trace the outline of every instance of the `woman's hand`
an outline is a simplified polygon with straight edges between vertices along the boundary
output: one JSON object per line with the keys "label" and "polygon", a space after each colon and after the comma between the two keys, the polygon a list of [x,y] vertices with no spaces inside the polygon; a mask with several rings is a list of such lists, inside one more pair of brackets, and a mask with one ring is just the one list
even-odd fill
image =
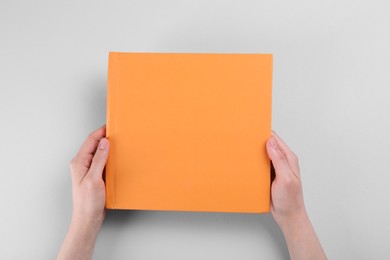
{"label": "woman's hand", "polygon": [[109,149],[109,143],[105,136],[105,126],[104,126],[91,133],[82,145],[78,153],[71,162],[73,209],[72,219],[69,230],[58,255],[57,259],[70,259],[74,260],[81,259],[92,259],[94,245],[99,231],[105,216],[105,201],[106,197],[105,190],[105,184],[103,178],[103,172],[108,157]]}
{"label": "woman's hand", "polygon": [[302,192],[302,188],[298,158],[289,148],[276,133],[273,133],[267,142],[267,150],[275,171],[275,178],[272,184],[271,191],[271,199],[272,197],[271,209],[272,215],[279,225],[287,224],[291,219],[303,217],[306,213]]}
{"label": "woman's hand", "polygon": [[266,145],[267,151],[275,170],[275,178],[272,183],[271,190],[271,211],[274,218],[280,227],[285,237],[291,259],[308,260],[314,259],[319,260],[327,259],[308,216],[304,204],[298,158],[281,139],[273,132]]}
{"label": "woman's hand", "polygon": [[93,223],[99,225],[103,222],[105,214],[105,202],[106,198],[105,189],[105,184],[102,177],[103,171],[108,157],[109,149],[109,143],[105,136],[105,125],[90,134],[81,147],[78,153],[71,161],[72,186],[73,204],[73,210],[72,221],[79,221],[83,223]]}

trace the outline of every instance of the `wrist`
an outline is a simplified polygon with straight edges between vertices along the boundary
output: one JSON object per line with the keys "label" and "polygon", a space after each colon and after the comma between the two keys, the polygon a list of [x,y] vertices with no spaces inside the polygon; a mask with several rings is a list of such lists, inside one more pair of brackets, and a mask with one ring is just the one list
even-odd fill
{"label": "wrist", "polygon": [[95,243],[102,223],[102,221],[87,221],[87,219],[80,217],[73,213],[71,224],[70,222],[69,230],[64,241],[57,259],[91,259],[92,254]]}
{"label": "wrist", "polygon": [[103,222],[104,217],[98,218],[90,218],[82,216],[78,216],[77,214],[74,214],[71,221],[70,228],[72,231],[80,235],[91,235],[96,236],[99,231]]}
{"label": "wrist", "polygon": [[280,216],[276,218],[275,219],[278,224],[283,232],[287,232],[290,230],[296,230],[304,226],[310,225],[310,220],[305,209],[303,209],[298,211],[293,214],[291,214],[284,216]]}
{"label": "wrist", "polygon": [[282,231],[285,238],[291,259],[327,259],[325,254],[317,237],[311,222],[306,212],[305,211],[279,223],[278,223]]}
{"label": "wrist", "polygon": [[292,218],[287,221],[286,221],[279,225],[286,239],[296,238],[307,232],[312,229],[312,226],[309,218],[307,214],[303,214],[301,215],[295,217],[297,218]]}
{"label": "wrist", "polygon": [[104,220],[106,214],[106,210],[104,208],[104,210],[96,212],[92,212],[76,210],[73,210],[72,217],[72,223],[89,227],[93,228],[96,227],[100,227],[102,224]]}

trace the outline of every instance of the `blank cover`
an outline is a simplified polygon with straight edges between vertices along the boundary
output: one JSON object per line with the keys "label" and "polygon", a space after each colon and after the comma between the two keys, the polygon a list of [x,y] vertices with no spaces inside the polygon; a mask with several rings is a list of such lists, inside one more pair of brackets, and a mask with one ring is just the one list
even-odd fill
{"label": "blank cover", "polygon": [[265,144],[271,132],[272,54],[210,54],[166,53],[128,53],[112,52],[109,54],[106,133],[110,143],[110,151],[106,169],[106,207],[110,209],[169,210],[182,211],[241,212],[251,213],[268,212],[270,207],[270,161],[266,152]]}

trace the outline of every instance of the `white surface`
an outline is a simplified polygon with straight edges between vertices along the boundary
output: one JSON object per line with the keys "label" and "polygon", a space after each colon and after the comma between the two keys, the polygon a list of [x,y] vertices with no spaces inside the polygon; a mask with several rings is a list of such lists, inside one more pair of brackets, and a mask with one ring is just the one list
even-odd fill
{"label": "white surface", "polygon": [[[274,53],[273,127],[299,155],[307,209],[318,234],[330,259],[388,259],[390,235],[389,171],[390,83],[389,77],[390,59],[389,17],[390,5],[388,1],[225,1],[28,1],[2,0],[0,4],[0,93],[1,139],[0,146],[1,165],[0,186],[1,206],[0,259],[54,259],[67,230],[71,213],[71,190],[69,162],[88,133],[105,122],[105,92],[108,51]],[[109,214],[99,236],[94,259],[288,259],[286,246],[280,230],[269,215],[162,212],[117,212]]]}

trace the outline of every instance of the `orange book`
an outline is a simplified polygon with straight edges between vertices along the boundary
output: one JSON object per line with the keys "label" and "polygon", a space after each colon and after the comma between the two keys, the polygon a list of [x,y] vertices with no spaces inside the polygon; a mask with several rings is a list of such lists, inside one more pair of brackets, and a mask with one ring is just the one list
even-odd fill
{"label": "orange book", "polygon": [[106,169],[106,207],[111,209],[167,210],[182,211],[236,212],[256,213],[268,212],[270,208],[270,161],[266,152],[265,144],[271,132],[272,58],[271,54],[201,54],[179,53],[131,53],[111,52],[109,56],[107,104],[107,120],[106,131],[110,144],[110,151]]}

